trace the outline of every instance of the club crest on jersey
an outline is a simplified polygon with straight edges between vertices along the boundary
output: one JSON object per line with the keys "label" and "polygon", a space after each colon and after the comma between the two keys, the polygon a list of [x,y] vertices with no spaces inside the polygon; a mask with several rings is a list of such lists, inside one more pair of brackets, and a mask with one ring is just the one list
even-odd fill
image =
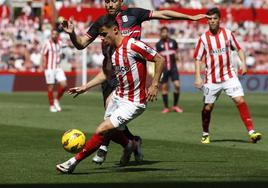
{"label": "club crest on jersey", "polygon": [[125,16],[122,16],[122,21],[124,22],[128,22],[128,18],[127,15],[123,15]]}
{"label": "club crest on jersey", "polygon": [[129,36],[130,35],[130,31],[128,30],[121,30],[122,37],[123,36]]}

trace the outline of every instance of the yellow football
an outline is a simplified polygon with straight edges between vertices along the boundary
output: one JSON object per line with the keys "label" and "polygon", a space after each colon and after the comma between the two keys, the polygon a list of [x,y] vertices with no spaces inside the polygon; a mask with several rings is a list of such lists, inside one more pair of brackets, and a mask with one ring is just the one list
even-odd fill
{"label": "yellow football", "polygon": [[80,152],[83,148],[85,144],[86,140],[85,134],[81,131],[77,129],[71,129],[67,131],[62,135],[62,137],[61,142],[63,147],[67,152],[72,153],[76,153]]}

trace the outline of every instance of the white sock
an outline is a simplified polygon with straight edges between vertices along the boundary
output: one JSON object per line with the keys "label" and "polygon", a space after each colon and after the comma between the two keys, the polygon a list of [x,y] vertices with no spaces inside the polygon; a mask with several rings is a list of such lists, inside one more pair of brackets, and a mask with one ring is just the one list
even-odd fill
{"label": "white sock", "polygon": [[103,145],[101,145],[99,149],[103,150],[107,152],[108,149],[107,146]]}
{"label": "white sock", "polygon": [[73,164],[77,162],[78,161],[74,158],[76,157],[72,157],[72,158],[68,160]]}
{"label": "white sock", "polygon": [[247,133],[250,135],[256,131],[253,130],[251,130]]}
{"label": "white sock", "polygon": [[208,136],[210,134],[207,132],[203,132],[203,136]]}

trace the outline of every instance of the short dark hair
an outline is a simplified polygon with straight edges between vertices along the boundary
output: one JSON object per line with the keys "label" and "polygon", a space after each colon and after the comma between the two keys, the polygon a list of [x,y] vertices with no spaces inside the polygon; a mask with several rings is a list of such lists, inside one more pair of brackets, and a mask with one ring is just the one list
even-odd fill
{"label": "short dark hair", "polygon": [[167,30],[167,32],[169,32],[169,28],[165,26],[161,28],[160,31],[161,33],[163,30]]}
{"label": "short dark hair", "polygon": [[104,16],[103,15],[103,19],[102,26],[104,26],[108,28],[110,28],[114,26],[120,27],[119,26],[116,20],[116,17],[112,15],[108,14]]}
{"label": "short dark hair", "polygon": [[211,16],[211,15],[215,14],[218,15],[219,18],[221,18],[221,14],[219,9],[216,7],[209,9],[206,14]]}

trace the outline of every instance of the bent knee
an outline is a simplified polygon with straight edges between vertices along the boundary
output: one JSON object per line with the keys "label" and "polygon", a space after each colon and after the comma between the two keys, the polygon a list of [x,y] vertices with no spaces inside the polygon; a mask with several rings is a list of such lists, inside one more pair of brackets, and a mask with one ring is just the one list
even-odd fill
{"label": "bent knee", "polygon": [[245,102],[244,98],[242,97],[236,97],[232,99],[234,100],[232,101],[234,101],[236,105],[239,105]]}
{"label": "bent knee", "polygon": [[213,109],[213,104],[206,104],[205,106],[204,104],[203,111],[207,111],[211,112]]}

